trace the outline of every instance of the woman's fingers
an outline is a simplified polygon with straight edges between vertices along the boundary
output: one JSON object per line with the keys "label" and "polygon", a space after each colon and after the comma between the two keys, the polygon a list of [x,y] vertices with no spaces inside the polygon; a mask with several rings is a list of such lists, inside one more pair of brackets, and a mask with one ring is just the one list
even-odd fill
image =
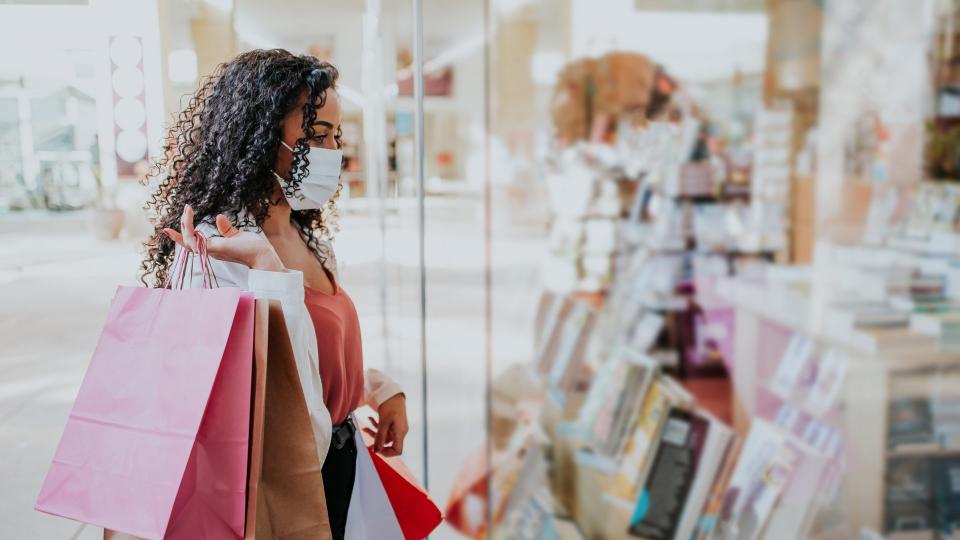
{"label": "woman's fingers", "polygon": [[395,446],[391,447],[387,447],[382,450],[380,454],[385,457],[394,457],[402,455],[402,449],[399,449]]}
{"label": "woman's fingers", "polygon": [[396,429],[392,429],[390,433],[390,446],[388,449],[396,453],[392,455],[398,455],[402,454],[403,449],[403,445],[404,435],[396,432]]}
{"label": "woman's fingers", "polygon": [[176,243],[183,247],[183,238],[181,234],[175,230],[170,228],[164,228],[163,231],[166,235]]}
{"label": "woman's fingers", "polygon": [[387,437],[391,429],[392,421],[387,420],[377,426],[377,434],[375,440],[375,451],[380,452],[384,449],[387,441]]}
{"label": "woman's fingers", "polygon": [[216,225],[218,230],[221,235],[228,238],[236,235],[241,232],[235,227],[233,225],[225,215],[219,214],[216,218]]}
{"label": "woman's fingers", "polygon": [[181,233],[183,241],[183,245],[192,252],[196,252],[197,248],[195,236],[194,221],[194,212],[191,206],[186,204],[181,218]]}

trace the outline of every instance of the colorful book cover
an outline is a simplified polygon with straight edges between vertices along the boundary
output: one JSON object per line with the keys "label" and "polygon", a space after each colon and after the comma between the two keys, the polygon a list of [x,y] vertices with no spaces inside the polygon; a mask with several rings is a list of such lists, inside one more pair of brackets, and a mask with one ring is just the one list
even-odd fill
{"label": "colorful book cover", "polygon": [[803,540],[807,538],[814,519],[818,503],[822,503],[825,475],[829,465],[829,459],[814,449],[803,445],[791,438],[786,442],[796,454],[797,458],[793,466],[793,473],[784,488],[769,518],[761,538],[765,540]]}
{"label": "colorful book cover", "polygon": [[884,522],[886,533],[910,532],[934,530],[936,526],[935,498],[933,484],[931,461],[928,457],[907,457],[887,460]]}
{"label": "colorful book cover", "polygon": [[609,438],[617,409],[621,407],[625,397],[629,368],[621,358],[616,358],[611,385],[590,427],[590,432],[594,441],[605,441]]}
{"label": "colorful book cover", "polygon": [[799,334],[794,334],[790,340],[787,347],[782,356],[776,372],[770,383],[770,389],[781,398],[786,399],[792,394],[803,371],[814,352],[814,342],[806,336]]}
{"label": "colorful book cover", "polygon": [[693,481],[689,490],[675,538],[689,540],[695,535],[703,508],[710,493],[713,482],[722,466],[727,451],[734,435],[732,429],[705,411],[697,411],[695,414],[706,419],[709,425],[704,446],[697,463]]}
{"label": "colorful book cover", "polygon": [[944,457],[936,459],[933,463],[933,488],[937,512],[938,529],[943,538],[954,538],[960,531],[960,458],[954,457]]}
{"label": "colorful book cover", "polygon": [[806,409],[815,415],[822,416],[832,409],[843,385],[849,365],[849,361],[845,355],[837,350],[831,349],[823,355],[817,367],[816,378],[806,400]]}
{"label": "colorful book cover", "polygon": [[703,509],[697,530],[694,535],[695,540],[709,540],[717,523],[723,504],[724,496],[737,464],[743,444],[743,439],[735,438],[728,447],[723,464],[715,478],[709,495]]}
{"label": "colorful book cover", "polygon": [[630,535],[651,540],[672,540],[678,526],[700,459],[709,428],[709,421],[703,417],[681,409],[671,409],[660,437],[660,443],[644,487],[636,501],[629,529]]}
{"label": "colorful book cover", "polygon": [[654,452],[653,446],[659,440],[660,432],[669,411],[670,403],[668,396],[664,389],[662,380],[654,380],[644,399],[635,427],[627,443],[618,473],[615,479],[612,491],[618,496],[630,500],[634,500],[638,487],[645,479],[648,465],[652,459]]}
{"label": "colorful book cover", "polygon": [[652,381],[658,370],[658,363],[653,359],[625,348],[624,352],[625,360],[628,365],[629,377],[624,398],[615,416],[610,436],[603,446],[603,452],[607,455],[613,457],[619,457],[624,449],[630,428],[636,425],[636,420]]}
{"label": "colorful book cover", "polygon": [[934,442],[933,422],[929,399],[921,398],[908,398],[891,401],[889,405],[888,443],[890,449],[903,445],[927,444]]}
{"label": "colorful book cover", "polygon": [[793,446],[788,443],[790,436],[774,425],[759,419],[754,419],[742,450],[736,467],[725,492],[719,519],[712,538],[723,540],[756,540],[766,523],[774,506],[784,487],[791,477],[799,456]]}

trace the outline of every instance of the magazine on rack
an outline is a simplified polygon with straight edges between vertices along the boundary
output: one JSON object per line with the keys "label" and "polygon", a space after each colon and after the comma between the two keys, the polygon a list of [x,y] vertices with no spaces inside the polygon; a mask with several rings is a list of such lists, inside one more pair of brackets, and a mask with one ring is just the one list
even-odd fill
{"label": "magazine on rack", "polygon": [[594,329],[596,320],[596,312],[586,304],[578,303],[582,308],[571,315],[572,319],[564,329],[564,333],[561,337],[556,354],[549,372],[548,383],[550,389],[564,397],[572,388],[580,375],[590,338]]}
{"label": "magazine on rack", "polygon": [[889,405],[888,422],[888,445],[890,449],[905,448],[923,449],[930,448],[935,448],[939,446],[935,440],[932,415],[929,399],[921,398],[903,398],[892,401]]}
{"label": "magazine on rack", "polygon": [[631,502],[635,500],[640,489],[644,484],[660,440],[661,431],[666,421],[668,413],[672,408],[686,406],[693,400],[692,396],[670,377],[662,375],[654,380],[645,396],[629,433],[611,489],[611,494],[617,497]]}
{"label": "magazine on rack", "polygon": [[718,472],[714,481],[700,517],[697,528],[693,537],[696,540],[710,540],[720,515],[723,505],[725,493],[737,464],[743,444],[743,439],[735,437],[731,442],[723,459],[722,467]]}
{"label": "magazine on rack", "polygon": [[617,367],[614,384],[603,403],[593,423],[591,431],[595,449],[601,454],[615,458],[620,452],[628,428],[638,414],[641,402],[658,370],[658,365],[656,361],[644,355],[636,353],[623,346],[616,357]]}
{"label": "magazine on rack", "polygon": [[535,347],[540,347],[548,334],[548,332],[559,318],[559,314],[564,304],[564,296],[558,293],[552,291],[546,290],[541,295],[536,311],[534,327],[534,341]]}
{"label": "magazine on rack", "polygon": [[737,464],[725,492],[722,511],[712,538],[716,540],[756,540],[766,524],[785,485],[791,477],[799,457],[796,448],[789,444],[790,437],[779,428],[763,420],[755,418],[752,423]]}
{"label": "magazine on rack", "polygon": [[817,509],[823,495],[824,477],[829,465],[829,458],[791,437],[787,443],[789,449],[794,453],[795,460],[793,473],[787,481],[773,510],[761,538],[765,540],[803,540],[807,538]]}
{"label": "magazine on rack", "polygon": [[695,413],[708,421],[707,436],[703,449],[695,466],[695,475],[689,491],[675,536],[676,539],[690,539],[695,533],[703,509],[728,450],[734,437],[732,429],[705,411],[699,410]]}
{"label": "magazine on rack", "polygon": [[795,389],[802,373],[810,361],[814,351],[814,342],[808,337],[801,334],[793,334],[782,356],[777,369],[770,383],[770,390],[782,398],[787,399]]}
{"label": "magazine on rack", "polygon": [[587,343],[595,321],[595,311],[583,301],[567,299],[555,318],[547,323],[545,333],[546,338],[538,348],[535,361],[536,370],[547,380],[549,388],[556,391],[555,395],[561,398],[575,381],[585,354]]}
{"label": "magazine on rack", "polygon": [[679,527],[689,491],[694,481],[697,467],[704,450],[709,428],[709,420],[695,413],[680,409],[671,409],[661,434],[659,445],[646,482],[636,501],[628,530],[632,536],[652,540],[672,540]]}
{"label": "magazine on rack", "polygon": [[885,530],[892,537],[899,536],[904,537],[906,532],[915,535],[922,533],[927,537],[933,539],[937,518],[935,508],[936,499],[934,494],[931,461],[928,457],[908,457],[888,460],[886,475],[885,512]]}

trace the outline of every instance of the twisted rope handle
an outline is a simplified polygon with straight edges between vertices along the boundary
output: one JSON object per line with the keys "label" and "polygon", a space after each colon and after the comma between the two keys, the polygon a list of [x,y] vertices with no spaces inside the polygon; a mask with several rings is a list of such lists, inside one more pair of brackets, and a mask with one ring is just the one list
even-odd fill
{"label": "twisted rope handle", "polygon": [[207,288],[220,287],[209,263],[207,239],[201,232],[195,230],[195,238],[197,245],[197,253],[182,248],[169,272],[163,288],[182,290],[187,277],[187,263],[189,259],[189,273],[192,281],[194,259],[199,259],[202,279],[201,288]]}

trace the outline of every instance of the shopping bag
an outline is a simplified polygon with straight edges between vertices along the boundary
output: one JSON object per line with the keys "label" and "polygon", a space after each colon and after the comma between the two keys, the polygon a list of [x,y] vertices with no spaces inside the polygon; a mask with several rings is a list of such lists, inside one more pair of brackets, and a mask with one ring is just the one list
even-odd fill
{"label": "shopping bag", "polygon": [[321,468],[309,416],[281,306],[277,300],[256,300],[254,347],[254,384],[251,423],[250,466],[246,534],[247,540],[323,540],[331,538]]}
{"label": "shopping bag", "polygon": [[235,288],[178,290],[119,287],[111,305],[106,322],[35,506],[38,510],[146,538],[243,538],[252,362],[253,297]]}
{"label": "shopping bag", "polygon": [[[416,479],[400,457],[387,457],[373,451],[373,438],[362,429],[358,429],[355,436],[358,440],[358,448],[366,448],[366,452],[362,451],[358,452],[358,477],[362,464],[365,475],[374,472],[385,495],[402,535],[388,538],[402,538],[406,540],[420,540],[430,534],[443,520],[439,509]],[[355,506],[351,502],[351,511]]]}

